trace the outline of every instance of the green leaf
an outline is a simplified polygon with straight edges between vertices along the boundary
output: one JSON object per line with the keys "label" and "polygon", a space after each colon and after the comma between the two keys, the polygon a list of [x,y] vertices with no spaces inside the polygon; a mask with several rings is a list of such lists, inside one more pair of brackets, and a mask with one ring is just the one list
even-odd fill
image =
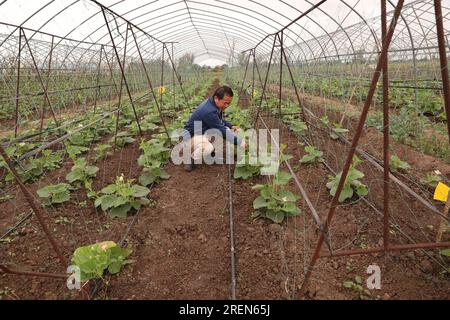
{"label": "green leaf", "polygon": [[96,204],[97,207],[99,202],[103,211],[106,211],[111,208],[115,206],[115,202],[117,197],[114,195],[105,195],[96,200],[95,204]]}
{"label": "green leaf", "polygon": [[294,194],[293,193],[286,190],[282,190],[277,193],[279,194],[275,194],[274,193],[273,198],[284,203],[289,202],[295,202],[300,198]]}
{"label": "green leaf", "polygon": [[447,249],[440,251],[440,254],[447,257],[450,257],[450,249]]}
{"label": "green leaf", "polygon": [[266,217],[270,219],[276,223],[277,223],[281,224],[284,219],[284,214],[283,212],[267,211],[266,213]]}
{"label": "green leaf", "polygon": [[56,193],[56,194],[52,196],[52,203],[59,204],[63,203],[70,200],[70,195],[69,191],[65,191],[67,192],[62,192]]}
{"label": "green leaf", "polygon": [[110,210],[109,215],[113,218],[117,217],[120,218],[127,218],[127,214],[131,209],[131,205],[128,203],[118,207],[114,208]]}
{"label": "green leaf", "polygon": [[148,172],[144,172],[140,175],[139,179],[139,183],[144,186],[147,186],[155,182],[156,178],[156,177],[152,175]]}
{"label": "green leaf", "polygon": [[262,208],[267,207],[268,203],[266,201],[263,197],[260,196],[256,198],[253,203],[253,207],[254,209],[258,209]]}
{"label": "green leaf", "polygon": [[348,186],[347,186],[345,187],[344,187],[339,198],[339,202],[343,202],[347,199],[353,198],[352,197],[354,192],[352,188]]}
{"label": "green leaf", "polygon": [[47,188],[43,188],[38,190],[37,189],[37,194],[42,198],[47,198],[51,196],[51,193],[49,189]]}
{"label": "green leaf", "polygon": [[67,173],[66,179],[69,183],[73,183],[73,182],[82,180],[84,176],[81,170],[79,169],[75,170],[74,170],[68,174]]}
{"label": "green leaf", "polygon": [[294,204],[296,203],[289,202],[291,203],[287,203],[282,207],[282,211],[286,212],[287,213],[292,216],[296,216],[300,214],[301,212],[301,210]]}
{"label": "green leaf", "polygon": [[87,166],[85,171],[88,176],[95,176],[99,170],[99,168],[95,166]]}
{"label": "green leaf", "polygon": [[358,186],[357,185],[356,192],[357,194],[362,197],[367,196],[369,192],[368,187],[362,184]]}
{"label": "green leaf", "polygon": [[317,156],[311,155],[305,155],[300,161],[300,163],[305,164],[309,163],[313,163],[315,161],[316,157]]}
{"label": "green leaf", "polygon": [[352,289],[354,287],[354,283],[351,281],[347,281],[343,283],[343,286],[348,289]]}
{"label": "green leaf", "polygon": [[348,173],[347,177],[346,182],[351,182],[355,180],[360,179],[364,177],[364,174],[360,171],[352,167],[351,167]]}
{"label": "green leaf", "polygon": [[112,194],[116,192],[117,190],[117,188],[115,184],[112,184],[106,187],[101,190],[101,193],[106,194]]}
{"label": "green leaf", "polygon": [[290,173],[282,171],[280,171],[275,177],[273,183],[275,185],[284,185],[288,183],[292,178],[292,176]]}
{"label": "green leaf", "polygon": [[135,210],[139,210],[141,208],[142,204],[143,203],[139,200],[133,200],[131,201],[130,202],[130,203],[133,209],[134,208]]}
{"label": "green leaf", "polygon": [[270,200],[272,197],[272,193],[273,191],[271,187],[270,186],[266,186],[265,189],[260,190],[260,193],[262,197],[266,200]]}
{"label": "green leaf", "polygon": [[146,197],[150,192],[151,191],[147,188],[142,186],[137,185],[133,185],[132,187],[133,191],[134,191],[133,196],[137,198]]}

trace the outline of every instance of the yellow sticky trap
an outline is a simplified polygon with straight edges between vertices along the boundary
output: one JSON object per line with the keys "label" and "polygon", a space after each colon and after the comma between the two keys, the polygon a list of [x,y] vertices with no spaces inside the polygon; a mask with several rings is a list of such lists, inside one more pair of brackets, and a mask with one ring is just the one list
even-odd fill
{"label": "yellow sticky trap", "polygon": [[448,196],[450,191],[450,187],[440,182],[439,182],[436,188],[434,195],[434,200],[445,202],[447,202]]}

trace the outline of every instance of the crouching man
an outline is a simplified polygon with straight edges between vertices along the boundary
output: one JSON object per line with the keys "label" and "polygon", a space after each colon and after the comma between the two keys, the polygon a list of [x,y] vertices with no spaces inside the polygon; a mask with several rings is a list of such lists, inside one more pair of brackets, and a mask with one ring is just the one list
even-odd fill
{"label": "crouching man", "polygon": [[232,89],[227,86],[217,88],[214,94],[199,105],[193,112],[184,128],[185,136],[183,139],[187,145],[191,155],[188,157],[184,157],[185,161],[185,170],[192,171],[194,167],[194,163],[202,163],[202,159],[210,157],[214,157],[215,150],[212,141],[213,137],[207,133],[213,131],[218,133],[229,142],[246,149],[246,145],[245,141],[234,134],[241,129],[237,126],[233,125],[223,119],[223,111],[230,106],[234,95]]}

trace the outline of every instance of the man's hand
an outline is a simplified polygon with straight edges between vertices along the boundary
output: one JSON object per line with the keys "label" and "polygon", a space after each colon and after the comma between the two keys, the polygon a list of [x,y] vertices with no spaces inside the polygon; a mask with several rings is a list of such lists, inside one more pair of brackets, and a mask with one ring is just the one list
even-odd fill
{"label": "man's hand", "polygon": [[241,130],[241,128],[237,126],[232,126],[231,130],[235,133],[239,133]]}

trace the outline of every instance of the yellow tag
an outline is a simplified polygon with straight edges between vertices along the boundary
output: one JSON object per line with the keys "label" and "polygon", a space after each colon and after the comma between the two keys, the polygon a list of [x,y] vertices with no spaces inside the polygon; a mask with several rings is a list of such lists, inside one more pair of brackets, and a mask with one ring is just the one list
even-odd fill
{"label": "yellow tag", "polygon": [[436,188],[434,195],[434,200],[445,202],[447,202],[449,191],[450,193],[450,187],[440,182],[439,183]]}

